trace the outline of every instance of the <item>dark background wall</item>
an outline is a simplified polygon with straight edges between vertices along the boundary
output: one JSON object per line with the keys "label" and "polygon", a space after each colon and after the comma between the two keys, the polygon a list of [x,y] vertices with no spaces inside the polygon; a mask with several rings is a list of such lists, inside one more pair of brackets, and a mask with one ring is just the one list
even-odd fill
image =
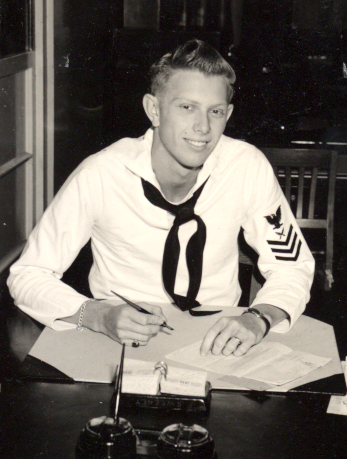
{"label": "dark background wall", "polygon": [[97,0],[60,0],[55,2],[55,122],[55,189],[59,188],[67,176],[85,156],[122,137],[141,135],[148,126],[142,107],[142,98],[148,87],[147,70],[153,60],[176,45],[192,37],[202,38],[215,45],[236,70],[237,78],[234,113],[227,128],[227,134],[252,142],[259,146],[287,145],[294,140],[346,140],[347,69],[343,70],[347,63],[346,53],[347,3],[343,0],[232,0],[223,2],[218,0],[150,0],[105,0],[101,2]]}
{"label": "dark background wall", "polygon": [[[88,155],[125,136],[140,136],[150,126],[142,108],[142,98],[148,87],[147,70],[154,60],[177,45],[192,37],[202,38],[212,43],[233,66],[237,75],[234,101],[235,109],[225,131],[229,135],[244,139],[258,146],[295,146],[292,141],[324,142],[328,141],[347,142],[347,2],[342,0],[248,0],[140,0],[92,0],[56,0],[55,5],[55,187],[57,191],[71,171]],[[342,240],[346,239],[346,219],[347,180],[338,179],[337,191],[336,233]],[[347,149],[345,145],[334,146],[340,153],[340,170],[347,175]]]}

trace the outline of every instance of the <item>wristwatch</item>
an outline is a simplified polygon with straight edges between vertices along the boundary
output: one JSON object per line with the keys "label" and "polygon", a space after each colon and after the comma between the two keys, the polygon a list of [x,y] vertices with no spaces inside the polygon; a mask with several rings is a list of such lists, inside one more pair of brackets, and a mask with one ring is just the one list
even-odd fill
{"label": "wristwatch", "polygon": [[264,338],[268,333],[269,331],[271,326],[269,320],[258,310],[254,308],[248,308],[248,309],[244,311],[242,315],[248,313],[254,314],[257,317],[263,320],[266,326],[266,331],[265,329]]}

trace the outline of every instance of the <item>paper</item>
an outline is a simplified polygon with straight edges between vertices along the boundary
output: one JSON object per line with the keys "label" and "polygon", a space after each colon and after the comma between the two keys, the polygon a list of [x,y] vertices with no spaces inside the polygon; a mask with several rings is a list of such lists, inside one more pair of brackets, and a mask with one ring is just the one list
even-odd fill
{"label": "paper", "polygon": [[317,356],[299,351],[294,351],[289,347],[277,342],[273,342],[265,341],[251,348],[246,355],[240,357],[219,355],[215,356],[211,353],[204,357],[200,356],[199,350],[202,342],[200,341],[167,355],[166,358],[185,364],[198,367],[224,375],[235,376],[241,378],[247,378],[279,386],[294,380],[310,373],[320,367],[328,363],[332,359]]}
{"label": "paper", "polygon": [[[114,381],[115,370],[120,358],[122,347],[116,342],[100,333],[95,333],[86,329],[82,333],[73,329],[62,331],[55,331],[46,327],[37,340],[30,352],[31,356],[46,362],[77,381],[85,381],[107,383]],[[305,352],[331,359],[327,364],[310,373],[291,382],[278,386],[274,386],[276,392],[285,392],[289,390],[308,383],[342,373],[340,358],[337,349],[333,326],[306,316],[301,316],[293,328],[288,333],[276,333],[271,330],[261,344],[269,342],[286,345],[294,351]],[[147,345],[136,348],[126,346],[126,358],[157,362],[164,359],[168,355],[185,346],[189,346],[201,340],[218,319],[224,316],[239,315],[243,312],[244,308],[222,308],[222,312],[213,316],[193,317],[187,312],[183,312],[169,304],[160,304],[169,324],[176,330],[171,332],[166,329],[161,330],[158,335],[149,341]],[[201,368],[208,373],[207,379],[214,389],[249,390],[273,390],[272,385],[246,378],[239,378],[231,375],[226,376],[216,372]],[[185,366],[168,360],[167,365],[172,366]],[[333,385],[330,392],[336,394],[336,390]],[[209,310],[214,306],[204,306]],[[196,370],[200,367],[190,366]]]}
{"label": "paper", "polygon": [[[335,395],[331,396],[327,411],[327,413],[332,414],[343,415],[347,416],[347,395],[343,396],[338,396]],[[342,370],[343,368],[346,384],[347,386],[347,358],[346,356],[346,360],[341,362]]]}
{"label": "paper", "polygon": [[168,366],[166,376],[162,375],[159,370],[155,370],[155,362],[143,361],[125,358],[122,385],[122,392],[127,393],[131,393],[151,395],[157,395],[158,392],[178,395],[201,396],[205,396],[205,389],[207,377],[207,372],[170,366]]}
{"label": "paper", "polygon": [[205,389],[207,378],[207,372],[181,368],[173,367],[170,365],[168,369],[167,377],[165,379],[161,379],[160,387],[161,393],[175,394],[178,395],[201,396],[205,396]]}
{"label": "paper", "polygon": [[154,372],[155,362],[140,361],[138,360],[124,358],[124,363],[122,383],[122,392],[127,393],[145,394],[150,395],[155,395],[158,393],[161,376],[160,372]]}
{"label": "paper", "polygon": [[327,413],[330,414],[344,415],[347,416],[347,396],[338,396],[332,395],[328,406]]}

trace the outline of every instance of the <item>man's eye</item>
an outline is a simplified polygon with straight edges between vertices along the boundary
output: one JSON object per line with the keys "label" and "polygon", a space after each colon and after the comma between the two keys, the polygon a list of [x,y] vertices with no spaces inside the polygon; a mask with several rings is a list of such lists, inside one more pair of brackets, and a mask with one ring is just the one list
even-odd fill
{"label": "man's eye", "polygon": [[191,105],[185,104],[181,106],[183,109],[188,110],[192,110],[193,108]]}
{"label": "man's eye", "polygon": [[212,111],[213,115],[219,116],[223,116],[224,115],[224,111],[220,109],[213,109]]}

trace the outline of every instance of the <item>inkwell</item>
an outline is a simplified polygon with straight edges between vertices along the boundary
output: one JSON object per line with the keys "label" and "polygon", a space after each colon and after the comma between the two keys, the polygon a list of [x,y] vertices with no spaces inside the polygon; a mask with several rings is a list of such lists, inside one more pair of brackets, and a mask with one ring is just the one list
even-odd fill
{"label": "inkwell", "polygon": [[207,430],[202,426],[195,424],[191,425],[177,424],[173,424],[164,428],[159,437],[157,444],[157,459],[217,459],[217,455],[213,439]]}

